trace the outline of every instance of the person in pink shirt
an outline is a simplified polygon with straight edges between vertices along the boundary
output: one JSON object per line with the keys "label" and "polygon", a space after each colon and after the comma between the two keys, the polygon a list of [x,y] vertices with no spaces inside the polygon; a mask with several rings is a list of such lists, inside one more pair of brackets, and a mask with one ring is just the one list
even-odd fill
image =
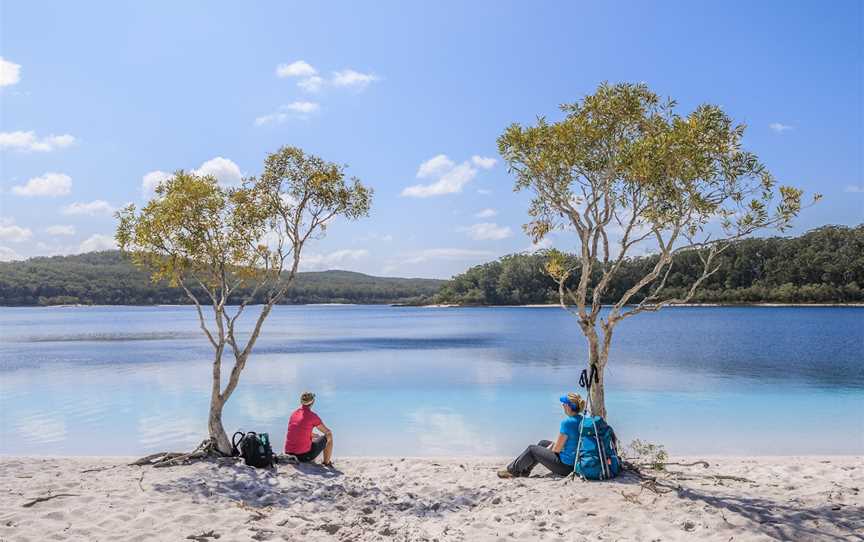
{"label": "person in pink shirt", "polygon": [[[315,393],[305,392],[300,397],[300,407],[292,413],[289,420],[284,447],[285,454],[293,455],[301,462],[312,462],[323,451],[323,466],[332,467],[333,433],[311,409],[315,401]],[[318,430],[321,434],[313,435],[313,428]]]}

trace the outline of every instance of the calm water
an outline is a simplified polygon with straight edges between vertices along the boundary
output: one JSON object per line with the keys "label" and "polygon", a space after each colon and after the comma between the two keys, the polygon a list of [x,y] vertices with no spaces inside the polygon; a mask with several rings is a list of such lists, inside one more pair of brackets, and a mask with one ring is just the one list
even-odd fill
{"label": "calm water", "polygon": [[[318,392],[318,412],[336,434],[337,455],[511,455],[533,440],[554,437],[560,417],[559,394],[575,389],[585,358],[585,346],[572,317],[555,308],[428,309],[375,306],[277,307],[266,324],[264,334],[225,413],[226,429],[267,431],[281,444],[287,419],[303,389]],[[864,453],[864,308],[677,308],[636,317],[619,325],[608,373],[609,420],[625,443],[636,437],[665,444],[672,452],[711,454],[796,454]],[[209,386],[209,346],[198,328],[193,309],[185,307],[98,307],[90,308],[0,308],[0,454],[143,454],[149,451],[188,449],[205,437]]]}

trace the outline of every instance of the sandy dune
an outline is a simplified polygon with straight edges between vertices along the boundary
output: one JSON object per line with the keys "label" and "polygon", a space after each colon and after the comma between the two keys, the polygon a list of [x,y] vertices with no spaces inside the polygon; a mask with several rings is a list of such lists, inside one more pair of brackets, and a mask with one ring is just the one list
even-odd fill
{"label": "sandy dune", "polygon": [[[565,541],[632,540],[741,540],[864,540],[864,457],[711,458],[709,467],[669,467],[687,474],[678,489],[660,496],[641,487],[632,474],[606,483],[561,480],[539,467],[530,479],[499,480],[494,473],[502,462],[487,458],[473,459],[359,458],[338,460],[336,473],[311,465],[280,465],[275,473],[249,468],[226,460],[160,469],[126,466],[129,458],[0,458],[0,541],[74,540],[198,540],[202,542],[244,540],[367,540],[398,541],[559,540]],[[753,482],[711,478],[716,474],[746,478]],[[35,498],[58,496],[34,503]]]}

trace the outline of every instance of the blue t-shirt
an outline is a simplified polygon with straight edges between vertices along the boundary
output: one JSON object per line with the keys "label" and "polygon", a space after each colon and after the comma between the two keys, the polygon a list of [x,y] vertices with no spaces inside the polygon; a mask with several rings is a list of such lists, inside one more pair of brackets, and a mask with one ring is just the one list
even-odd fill
{"label": "blue t-shirt", "polygon": [[575,461],[575,457],[579,436],[579,429],[582,418],[580,414],[563,419],[561,423],[559,432],[567,436],[567,439],[559,455],[561,461],[568,465],[573,465]]}

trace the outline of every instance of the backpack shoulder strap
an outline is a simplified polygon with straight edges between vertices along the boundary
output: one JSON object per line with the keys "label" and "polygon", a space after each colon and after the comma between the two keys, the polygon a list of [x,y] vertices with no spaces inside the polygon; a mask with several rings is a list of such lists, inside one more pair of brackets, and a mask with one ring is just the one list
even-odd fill
{"label": "backpack shoulder strap", "polygon": [[[240,456],[240,451],[238,448],[239,445],[245,437],[245,433],[241,432],[242,431],[237,431],[232,437],[232,456]],[[241,438],[237,439],[237,437],[239,434]]]}

